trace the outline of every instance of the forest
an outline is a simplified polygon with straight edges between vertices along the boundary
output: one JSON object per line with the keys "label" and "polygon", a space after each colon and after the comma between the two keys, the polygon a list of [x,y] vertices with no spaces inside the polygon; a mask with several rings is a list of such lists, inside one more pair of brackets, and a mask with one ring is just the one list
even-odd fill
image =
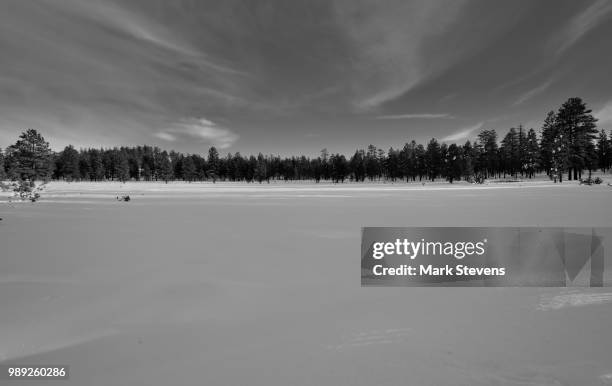
{"label": "forest", "polygon": [[440,142],[434,138],[424,145],[412,141],[386,151],[373,145],[349,155],[330,153],[324,148],[317,158],[299,156],[283,157],[263,154],[244,156],[238,153],[221,156],[214,146],[209,148],[207,154],[185,154],[149,146],[77,149],[70,145],[59,152],[53,152],[41,134],[36,129],[29,129],[22,133],[16,143],[0,150],[0,180],[9,180],[124,181],[224,181],[269,182],[273,180],[297,180],[326,181],[334,183],[372,181],[419,181],[444,179],[451,183],[455,181],[481,182],[488,178],[533,178],[536,174],[544,173],[556,181],[582,179],[585,171],[590,174],[593,170],[609,171],[612,164],[612,130],[609,136],[604,129],[599,130],[596,125],[597,120],[581,98],[569,98],[556,112],[552,111],[547,114],[539,133],[532,128],[527,129],[521,126],[511,128],[500,138],[495,129],[483,129],[473,142],[469,140],[462,144]]}

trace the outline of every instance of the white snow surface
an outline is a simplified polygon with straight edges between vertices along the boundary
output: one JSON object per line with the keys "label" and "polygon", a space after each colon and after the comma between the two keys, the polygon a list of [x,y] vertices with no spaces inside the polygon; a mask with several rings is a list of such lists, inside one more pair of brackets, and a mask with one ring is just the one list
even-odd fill
{"label": "white snow surface", "polygon": [[[0,202],[0,359],[6,363],[70,365],[69,381],[19,381],[19,385],[268,385],[608,385],[612,368],[612,297],[609,289],[511,288],[361,288],[359,274],[360,229],[364,226],[612,226],[611,187],[538,183],[474,185],[462,184],[326,184],[132,183],[49,183],[37,203]],[[115,196],[130,195],[131,202],[118,202]]]}

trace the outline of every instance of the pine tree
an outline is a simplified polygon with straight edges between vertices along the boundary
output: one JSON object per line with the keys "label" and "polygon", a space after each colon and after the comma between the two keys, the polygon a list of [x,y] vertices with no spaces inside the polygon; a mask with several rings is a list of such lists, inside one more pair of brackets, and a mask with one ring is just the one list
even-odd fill
{"label": "pine tree", "polygon": [[542,134],[540,150],[540,166],[552,179],[553,159],[553,150],[558,134],[557,118],[554,111],[549,111],[545,119],[542,128]]}
{"label": "pine tree", "polygon": [[524,176],[526,172],[528,162],[527,157],[527,133],[521,124],[519,125],[518,138],[518,168],[522,176]]}
{"label": "pine tree", "polygon": [[208,165],[207,176],[213,179],[213,183],[215,183],[218,177],[220,164],[219,154],[216,148],[213,145],[208,152]]}
{"label": "pine tree", "polygon": [[377,150],[374,145],[370,144],[367,148],[365,163],[366,173],[369,179],[372,181],[379,175],[379,160],[377,154]]}
{"label": "pine tree", "polygon": [[423,177],[427,177],[427,160],[425,147],[419,143],[415,149],[415,153],[417,169],[417,173],[419,177],[419,181],[421,181]]}
{"label": "pine tree", "polygon": [[320,154],[322,171],[323,179],[325,180],[329,180],[330,178],[330,173],[331,169],[329,163],[329,154],[328,150],[325,148],[321,150]]}
{"label": "pine tree", "polygon": [[257,159],[255,171],[255,179],[260,183],[260,185],[263,180],[267,180],[269,182],[268,172],[265,158],[262,153],[259,153]]}
{"label": "pine tree", "polygon": [[159,149],[156,147],[154,149],[149,146],[143,146],[143,154],[140,155],[140,163],[142,166],[142,178],[146,181],[150,181],[156,173],[157,164],[155,159],[160,157],[155,155],[159,153]]}
{"label": "pine tree", "polygon": [[602,129],[599,134],[597,145],[597,151],[598,167],[605,173],[610,166],[610,143],[607,137],[607,133]]}
{"label": "pine tree", "polygon": [[465,181],[473,181],[474,171],[475,150],[470,141],[468,140],[464,145],[462,151],[462,175]]}
{"label": "pine tree", "polygon": [[187,181],[191,182],[195,180],[196,178],[196,169],[195,164],[192,157],[190,155],[186,155],[182,160],[182,166],[183,178]]}
{"label": "pine tree", "polygon": [[406,143],[403,148],[400,152],[400,166],[402,175],[405,177],[407,182],[410,180],[415,181],[417,174],[417,165],[418,166],[416,149],[417,145],[414,140],[409,143]]}
{"label": "pine tree", "polygon": [[441,147],[436,139],[432,138],[427,146],[425,159],[426,163],[426,167],[428,172],[428,178],[432,181],[440,175],[442,160]]}
{"label": "pine tree", "polygon": [[498,153],[497,134],[495,130],[483,130],[478,135],[479,146],[481,148],[479,164],[481,165],[484,178],[495,175],[498,170]]}
{"label": "pine tree", "polygon": [[5,168],[4,155],[2,150],[0,147],[0,181],[6,179],[6,173]]}
{"label": "pine tree", "polygon": [[460,179],[462,172],[462,155],[460,146],[459,148],[455,143],[449,145],[446,154],[444,161],[445,167],[445,174],[447,179],[451,184],[455,180]]}
{"label": "pine tree", "polygon": [[336,154],[331,156],[330,162],[332,166],[332,180],[336,183],[340,182],[344,182],[348,174],[348,164],[346,159],[344,155]]}
{"label": "pine tree", "polygon": [[52,171],[52,152],[49,147],[43,136],[33,129],[29,129],[20,135],[18,141],[7,149],[7,157],[11,164],[11,169],[13,177],[25,180],[47,179],[50,175]]}
{"label": "pine tree", "polygon": [[351,158],[349,162],[350,169],[352,170],[354,180],[357,182],[364,181],[366,177],[365,158],[365,154],[364,150],[356,150],[355,154]]}
{"label": "pine tree", "polygon": [[138,158],[134,152],[126,148],[122,148],[122,151],[125,152],[127,158],[129,174],[128,179],[134,179],[137,181],[139,181],[141,177],[141,165]]}
{"label": "pine tree", "polygon": [[159,166],[157,171],[158,171],[157,177],[166,183],[168,183],[168,181],[173,179],[173,172],[172,163],[170,157],[166,151],[157,154],[157,160],[156,162]]}
{"label": "pine tree", "polygon": [[564,158],[564,164],[567,168],[568,176],[568,180],[572,180],[572,171],[574,180],[581,178],[581,173],[584,168],[587,167],[590,147],[594,138],[597,133],[596,126],[597,119],[592,116],[591,111],[580,98],[569,98],[560,108],[557,115],[557,121],[560,133],[564,138],[562,142]]}
{"label": "pine tree", "polygon": [[130,177],[130,167],[127,155],[125,151],[121,150],[116,150],[115,166],[116,178],[122,182],[126,182]]}
{"label": "pine tree", "polygon": [[584,168],[586,168],[588,172],[588,179],[591,181],[592,171],[598,168],[598,159],[597,155],[596,146],[593,141],[589,141],[585,143],[584,154]]}
{"label": "pine tree", "polygon": [[100,181],[105,179],[105,168],[102,155],[102,152],[92,148],[89,152],[90,164],[91,173],[90,171],[91,179],[96,181]]}
{"label": "pine tree", "polygon": [[401,178],[401,173],[400,162],[399,151],[395,150],[391,147],[388,152],[388,156],[386,162],[387,177],[393,181],[394,181],[398,178]]}
{"label": "pine tree", "polygon": [[69,181],[80,179],[81,174],[79,168],[79,152],[71,145],[67,145],[56,160],[56,175],[60,178],[64,178]]}
{"label": "pine tree", "polygon": [[507,173],[516,178],[516,174],[519,169],[520,159],[520,154],[519,147],[520,149],[519,134],[515,128],[510,128],[510,129],[502,141],[499,150],[501,165],[504,175]]}
{"label": "pine tree", "polygon": [[527,134],[526,139],[525,151],[523,165],[523,169],[529,178],[533,178],[536,171],[539,163],[540,149],[538,143],[537,135],[534,129],[532,127]]}

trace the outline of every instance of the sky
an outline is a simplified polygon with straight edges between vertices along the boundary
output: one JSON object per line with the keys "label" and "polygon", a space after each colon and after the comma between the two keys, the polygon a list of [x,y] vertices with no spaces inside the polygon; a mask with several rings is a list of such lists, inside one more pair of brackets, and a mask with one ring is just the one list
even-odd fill
{"label": "sky", "polygon": [[316,155],[322,149],[349,154],[370,144],[384,149],[400,147],[412,140],[423,143],[434,137],[446,143],[472,141],[480,129],[496,129],[501,133],[519,125],[539,129],[548,111],[557,109],[569,97],[581,96],[599,120],[599,128],[612,129],[612,45],[612,1],[441,0],[339,0],[335,1],[139,0],[3,0],[0,15],[0,147],[9,146],[25,128],[37,128],[57,151],[72,143],[76,148],[148,144],[190,153],[205,153],[211,145],[222,152]]}

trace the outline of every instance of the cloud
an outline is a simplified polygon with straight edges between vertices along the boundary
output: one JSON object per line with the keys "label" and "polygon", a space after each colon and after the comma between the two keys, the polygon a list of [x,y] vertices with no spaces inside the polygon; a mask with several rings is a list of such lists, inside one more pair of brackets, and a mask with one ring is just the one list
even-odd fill
{"label": "cloud", "polygon": [[482,126],[484,122],[480,122],[472,126],[464,128],[456,132],[441,139],[442,142],[454,142],[459,141],[459,140],[468,138],[474,131],[480,129]]}
{"label": "cloud", "polygon": [[212,60],[187,39],[182,38],[164,25],[148,19],[137,13],[112,3],[104,2],[85,2],[78,0],[64,0],[70,5],[69,9],[83,19],[90,19],[114,29],[118,31],[122,31],[136,39],[175,53],[196,59],[200,65],[216,71],[235,74],[248,75],[246,72],[238,70],[230,66],[224,65]]}
{"label": "cloud", "polygon": [[70,12],[76,13],[81,17],[85,19],[90,19],[102,24],[124,32],[135,38],[145,41],[163,48],[185,54],[196,54],[195,50],[177,39],[164,27],[153,23],[126,9],[107,2],[87,2],[68,0],[66,2],[70,4]]}
{"label": "cloud", "polygon": [[238,140],[239,135],[226,128],[218,126],[216,123],[204,118],[192,118],[183,120],[167,130],[154,134],[155,137],[172,142],[179,140],[190,142],[196,141],[213,145],[221,149],[225,149],[230,147]]}
{"label": "cloud", "polygon": [[164,132],[157,132],[159,133],[155,133],[154,136],[160,139],[167,141],[172,142],[176,140],[176,138],[174,135]]}
{"label": "cloud", "polygon": [[[281,148],[310,151],[321,145],[351,149],[373,141],[391,142],[408,130],[416,139],[436,132],[436,137],[457,137],[456,131],[480,120],[490,123],[514,103],[512,123],[532,119],[531,102],[550,98],[558,101],[584,89],[591,95],[606,95],[609,84],[605,80],[608,57],[599,44],[608,27],[610,4],[599,0],[561,5],[555,18],[547,18],[551,7],[520,2],[493,5],[486,1],[390,0],[383,3],[369,0],[338,0],[292,4],[275,0],[244,6],[240,0],[217,2],[169,2],[161,0],[99,1],[62,0],[33,2],[15,1],[0,13],[0,147],[12,143],[22,128],[33,127],[41,130],[54,146],[108,146],[142,144],[148,140],[185,152],[201,151],[203,141],[243,151],[272,151]],[[575,44],[587,55],[600,58],[589,62],[589,71],[581,71],[571,57],[555,57],[554,52],[563,44]],[[373,123],[389,127],[383,132],[370,130]],[[498,124],[508,126],[510,119],[503,117]],[[554,76],[558,77],[552,85],[542,83]],[[516,79],[502,89],[494,86]],[[598,44],[587,44],[593,35]],[[507,58],[522,57],[520,63]],[[467,122],[461,117],[475,117]]]}
{"label": "cloud", "polygon": [[520,95],[517,99],[513,104],[514,106],[519,105],[523,103],[548,89],[553,82],[552,78],[544,83]]}
{"label": "cloud", "polygon": [[601,109],[596,112],[592,114],[599,120],[598,124],[601,126],[602,125],[612,125],[612,100],[606,103]]}
{"label": "cloud", "polygon": [[351,54],[352,66],[351,76],[354,96],[353,105],[358,110],[368,110],[399,97],[440,68],[452,65],[446,61],[430,61],[422,54],[429,38],[443,34],[457,19],[466,1],[447,2],[436,0],[418,0],[410,2],[401,0],[383,3],[362,0],[336,2],[337,19],[340,26],[345,33],[352,48]]}
{"label": "cloud", "polygon": [[443,118],[450,119],[454,116],[445,113],[443,114],[419,113],[421,114],[407,114],[387,115],[377,116],[376,119],[390,120],[399,119],[445,119]]}
{"label": "cloud", "polygon": [[598,0],[591,5],[578,15],[574,17],[566,27],[560,38],[555,38],[555,43],[560,44],[557,50],[557,55],[560,55],[577,42],[590,31],[599,25],[609,17],[609,15],[612,11],[612,2],[608,0]]}

